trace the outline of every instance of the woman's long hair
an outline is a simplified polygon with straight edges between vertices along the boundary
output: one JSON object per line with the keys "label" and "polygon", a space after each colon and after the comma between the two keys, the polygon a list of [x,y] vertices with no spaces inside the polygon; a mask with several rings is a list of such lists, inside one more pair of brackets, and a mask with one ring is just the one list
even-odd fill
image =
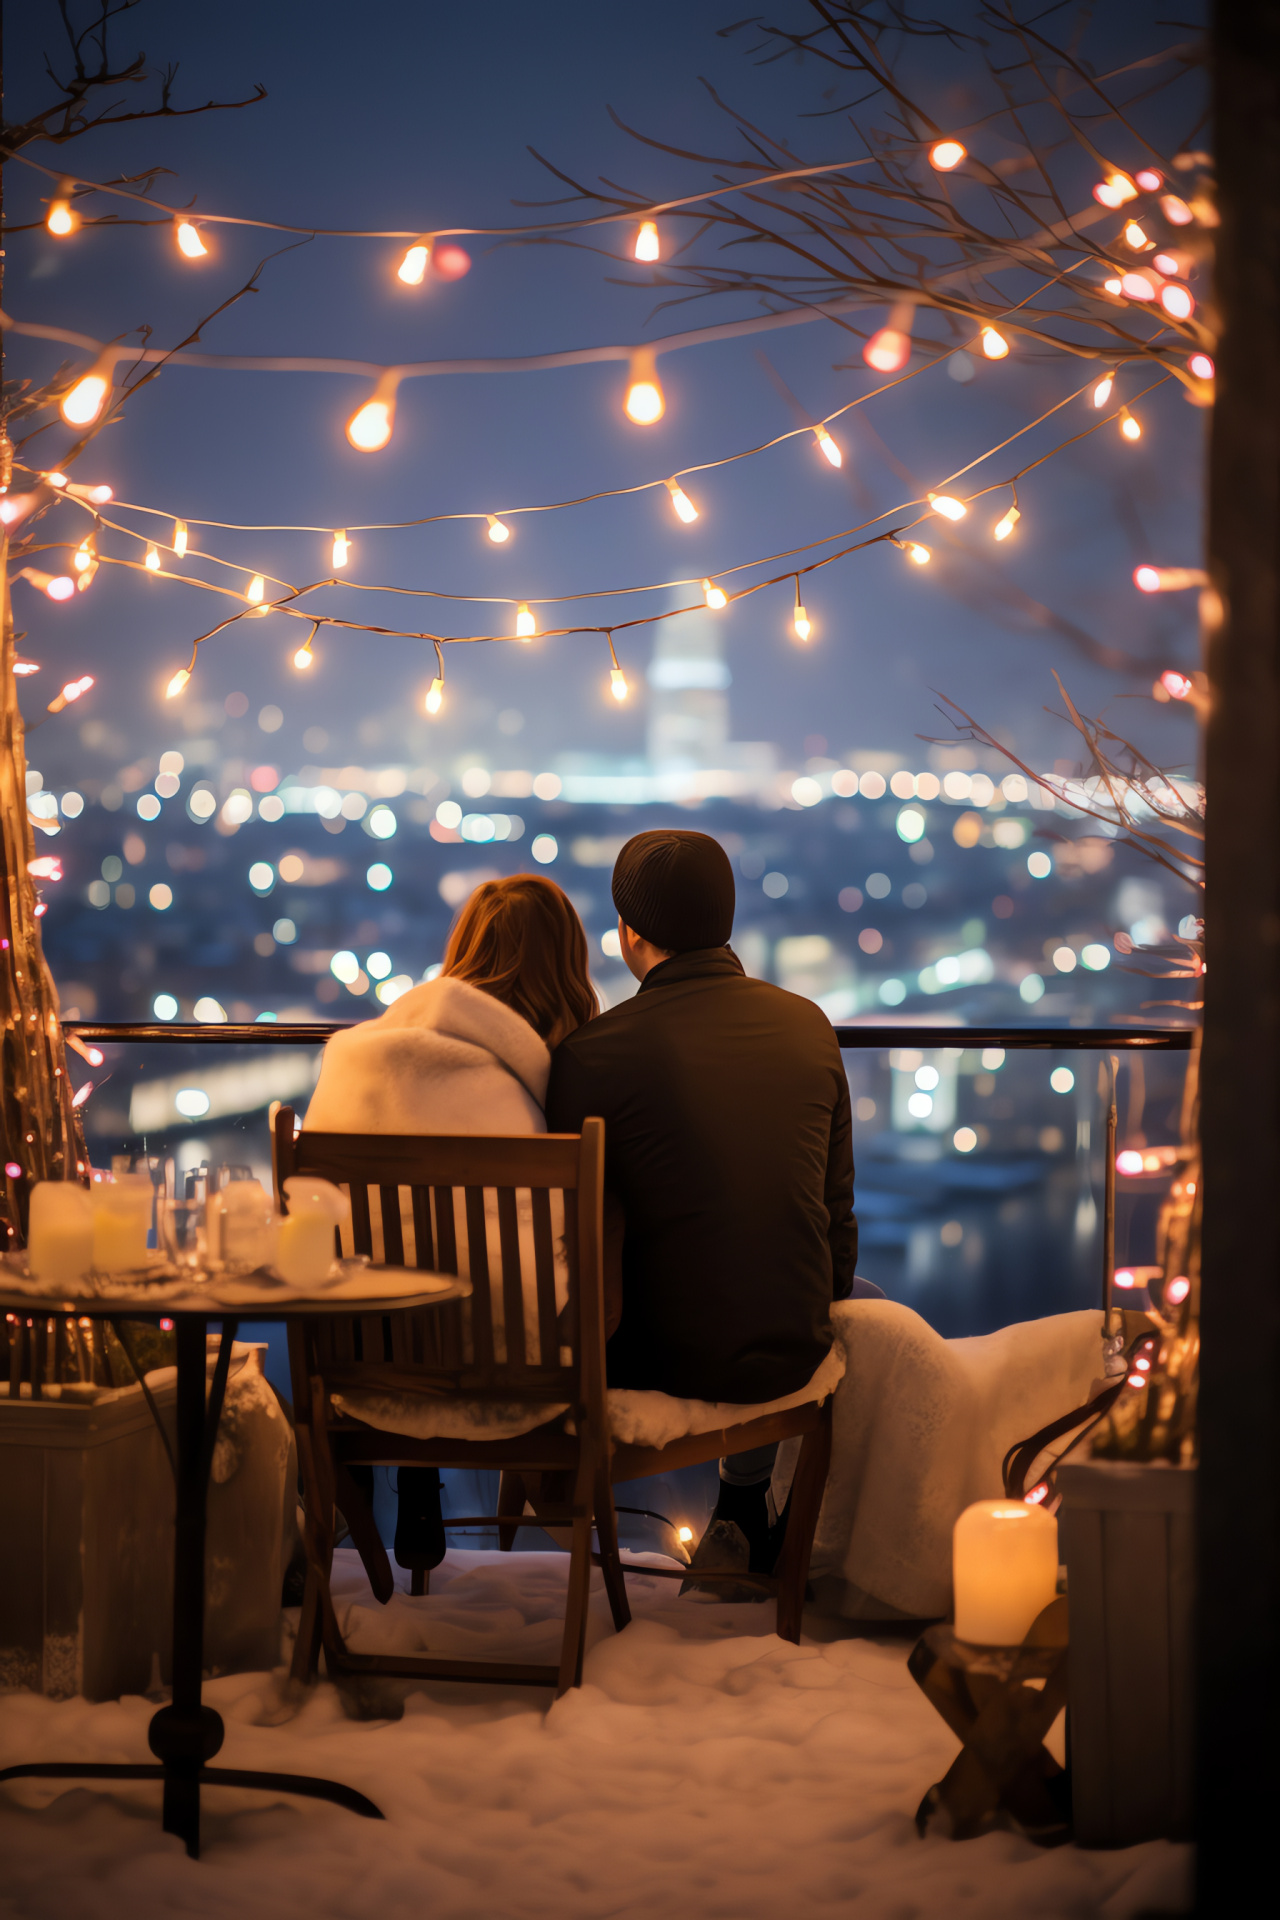
{"label": "woman's long hair", "polygon": [[459,914],[449,938],[441,975],[460,979],[489,994],[521,1014],[551,1049],[600,1010],[589,979],[587,939],[577,914],[564,892],[553,881],[538,875],[522,874],[485,882],[475,889]]}

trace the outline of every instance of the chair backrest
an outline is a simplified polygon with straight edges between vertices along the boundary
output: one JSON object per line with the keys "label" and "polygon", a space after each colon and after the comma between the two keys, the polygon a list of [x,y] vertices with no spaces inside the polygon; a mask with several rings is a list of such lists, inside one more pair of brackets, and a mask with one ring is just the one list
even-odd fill
{"label": "chair backrest", "polygon": [[[459,1273],[458,1208],[460,1202],[471,1298],[414,1313],[317,1317],[307,1322],[308,1362],[320,1370],[362,1362],[360,1371],[420,1380],[423,1387],[478,1396],[566,1400],[600,1422],[604,1407],[603,1208],[604,1122],[587,1118],[580,1135],[487,1136],[359,1135],[295,1130],[294,1112],[281,1106],[273,1124],[273,1172],[278,1203],[287,1211],[283,1182],[295,1173],[319,1177],[348,1189],[355,1252],[374,1254],[375,1202],[387,1264],[406,1265],[401,1194],[408,1193],[417,1269]],[[562,1273],[568,1276],[568,1306],[557,1311],[555,1212],[563,1211]]]}

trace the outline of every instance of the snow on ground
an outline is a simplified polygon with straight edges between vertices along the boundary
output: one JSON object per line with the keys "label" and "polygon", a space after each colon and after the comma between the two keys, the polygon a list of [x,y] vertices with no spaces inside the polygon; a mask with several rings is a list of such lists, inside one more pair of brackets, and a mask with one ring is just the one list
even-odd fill
{"label": "snow on ground", "polygon": [[[665,1920],[748,1920],[840,1912],[864,1920],[1027,1920],[1031,1916],[1126,1916],[1187,1906],[1188,1850],[1157,1842],[1113,1854],[1039,1849],[1007,1833],[963,1843],[917,1838],[912,1815],[925,1789],[947,1769],[957,1744],[906,1674],[906,1640],[854,1638],[809,1616],[818,1636],[795,1648],[773,1635],[773,1603],[734,1606],[677,1594],[675,1583],[629,1575],[634,1623],[615,1637],[597,1580],[584,1687],[557,1702],[533,1689],[373,1682],[359,1701],[323,1684],[291,1715],[276,1674],[215,1678],[204,1691],[227,1721],[221,1764],[318,1774],[353,1784],[381,1805],[386,1823],[366,1821],[323,1802],[212,1788],[204,1793],[204,1856],[196,1863],[158,1826],[159,1786],[22,1781],[0,1788],[0,1914],[78,1920],[148,1920],[149,1915],[285,1920],[585,1920],[662,1915]],[[433,1595],[376,1607],[353,1554],[339,1553],[336,1583],[354,1645],[555,1659],[566,1562],[560,1555],[456,1552],[432,1575]],[[145,1759],[150,1702],[136,1696],[98,1705],[11,1693],[0,1698],[0,1764],[43,1758]]]}

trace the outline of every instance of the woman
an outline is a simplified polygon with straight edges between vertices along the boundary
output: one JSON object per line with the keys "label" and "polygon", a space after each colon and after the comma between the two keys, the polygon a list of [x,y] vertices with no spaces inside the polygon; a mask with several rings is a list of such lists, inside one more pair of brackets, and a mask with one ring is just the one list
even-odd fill
{"label": "woman", "polygon": [[[547,1131],[543,1109],[552,1051],[564,1037],[599,1012],[588,974],[588,948],[581,922],[562,889],[543,876],[523,874],[484,883],[472,893],[452,928],[440,975],[408,991],[379,1017],[337,1033],[329,1040],[304,1125],[311,1130],[379,1134],[527,1134]],[[445,1549],[437,1471],[401,1467],[394,1553],[400,1566],[421,1571],[440,1563]],[[465,1272],[465,1226],[460,1214],[456,1222],[461,1266]],[[530,1258],[522,1263],[532,1272],[531,1225],[521,1218],[522,1242],[530,1238]],[[372,1469],[363,1473],[365,1496],[372,1502]],[[404,1219],[405,1246],[412,1244],[412,1218]],[[496,1243],[496,1213],[489,1226]]]}

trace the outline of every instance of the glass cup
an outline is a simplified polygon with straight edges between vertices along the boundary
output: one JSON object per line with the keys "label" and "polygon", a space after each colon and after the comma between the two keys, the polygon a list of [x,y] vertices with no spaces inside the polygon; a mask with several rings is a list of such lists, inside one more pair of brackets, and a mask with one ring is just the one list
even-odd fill
{"label": "glass cup", "polygon": [[159,1202],[159,1243],[169,1262],[175,1267],[190,1274],[204,1266],[206,1256],[205,1203],[203,1198],[184,1198],[164,1197]]}

